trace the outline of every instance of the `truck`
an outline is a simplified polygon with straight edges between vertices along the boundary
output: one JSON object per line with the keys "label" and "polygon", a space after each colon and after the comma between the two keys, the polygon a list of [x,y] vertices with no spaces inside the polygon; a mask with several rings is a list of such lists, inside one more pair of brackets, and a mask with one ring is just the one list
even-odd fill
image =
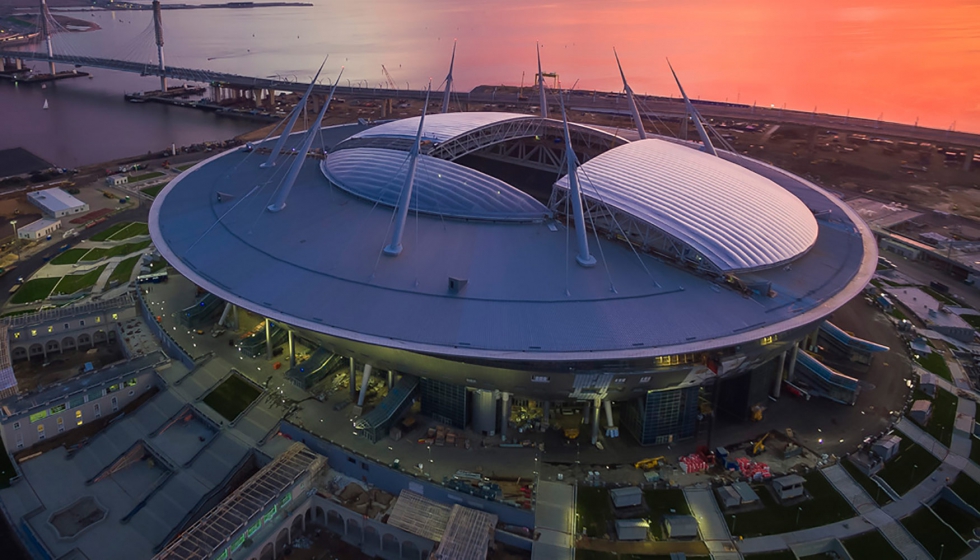
{"label": "truck", "polygon": [[930,281],[930,287],[937,292],[944,295],[949,293],[949,287],[945,284],[935,281]]}

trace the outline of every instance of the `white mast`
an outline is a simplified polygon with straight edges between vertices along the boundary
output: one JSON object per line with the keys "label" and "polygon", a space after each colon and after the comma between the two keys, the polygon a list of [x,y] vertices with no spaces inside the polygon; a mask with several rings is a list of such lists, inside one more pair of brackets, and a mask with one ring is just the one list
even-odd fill
{"label": "white mast", "polygon": [[162,23],[161,8],[159,0],[153,0],[152,4],[154,31],[155,29],[155,40],[158,52],[158,64],[161,75],[160,77],[161,91],[167,93],[167,79],[165,75],[165,64],[163,48],[164,44]]}
{"label": "white mast", "polygon": [[717,153],[704,127],[699,113],[693,106],[685,92],[677,76],[668,60],[668,65],[679,88],[680,92],[683,97],[686,106],[687,112],[692,118],[703,144],[702,150],[717,157]]}
{"label": "white mast", "polygon": [[[46,0],[40,0],[40,9],[39,20],[42,34],[46,44],[46,48],[49,59],[52,59],[54,55],[52,41],[48,21],[50,14],[46,4]],[[56,74],[56,68],[53,60],[49,60],[49,71],[52,76]]]}
{"label": "white mast", "polygon": [[456,42],[454,39],[454,42],[449,72],[446,79],[446,85],[442,104],[441,113],[447,113],[449,109],[449,103],[453,78],[453,70],[456,46]]}
{"label": "white mast", "polygon": [[614,47],[614,53],[624,86],[634,122],[640,139],[646,139],[646,133],[642,123],[641,117],[636,103],[633,91],[628,84],[616,51]]}
{"label": "white mast", "polygon": [[545,84],[541,66],[540,51],[540,45],[536,43],[537,53],[538,75],[538,80],[540,101],[539,101],[542,118],[548,118],[548,110]]}
{"label": "white mast", "polygon": [[314,139],[319,132],[320,124],[331,102],[343,71],[342,67],[326,101],[321,108],[316,118],[306,133],[295,160],[290,168],[274,202],[266,208],[272,212],[277,212],[282,210],[286,205],[286,200],[291,190],[305,161],[307,155]]}
{"label": "white mast", "polygon": [[292,130],[299,115],[305,108],[307,100],[313,89],[325,63],[327,58],[325,58],[306,91],[291,113],[286,125],[276,143],[266,162],[260,164],[261,169],[275,166],[275,162]]}
{"label": "white mast", "polygon": [[414,180],[416,172],[424,123],[429,100],[429,93],[432,87],[430,83],[420,119],[416,137],[409,154],[409,165],[405,183],[400,194],[395,219],[394,229],[390,242],[383,251],[387,256],[398,256],[402,250],[402,239],[414,185]]}
{"label": "white mast", "polygon": [[577,177],[577,159],[572,147],[562,92],[558,90],[562,113],[566,151],[567,174],[569,179],[569,196],[571,197],[578,250],[577,261],[582,267],[590,268],[596,264],[596,260],[590,253],[579,184]]}

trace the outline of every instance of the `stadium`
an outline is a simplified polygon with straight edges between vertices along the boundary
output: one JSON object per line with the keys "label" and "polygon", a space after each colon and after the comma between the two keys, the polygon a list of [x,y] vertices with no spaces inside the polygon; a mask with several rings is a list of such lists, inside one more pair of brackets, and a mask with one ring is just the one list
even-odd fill
{"label": "stadium", "polygon": [[[383,402],[354,422],[368,439],[378,441],[413,400],[420,400],[422,413],[454,426],[506,437],[510,406],[515,402],[538,402],[547,427],[550,407],[573,409],[591,420],[593,443],[603,423],[608,437],[622,428],[644,446],[692,438],[719,409],[741,415],[782,388],[853,404],[858,384],[808,355],[826,318],[862,291],[876,269],[878,249],[866,224],[840,199],[799,176],[713,145],[705,125],[689,101],[687,107],[700,142],[646,134],[627,85],[636,128],[627,130],[568,122],[541,98],[541,113],[445,112],[404,119],[309,129],[218,154],[183,173],[158,195],[150,212],[150,232],[157,248],[172,267],[215,298],[265,318],[265,333],[288,331],[290,354],[294,335],[318,347],[304,366],[290,359],[294,371],[314,372],[341,363],[359,407],[371,376],[388,375],[390,391]],[[847,333],[833,331],[851,348]]]}

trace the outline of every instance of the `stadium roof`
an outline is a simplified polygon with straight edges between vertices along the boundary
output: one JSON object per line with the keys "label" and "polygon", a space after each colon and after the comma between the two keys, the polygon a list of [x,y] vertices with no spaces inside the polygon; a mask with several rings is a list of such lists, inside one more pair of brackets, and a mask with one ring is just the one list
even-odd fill
{"label": "stadium roof", "polygon": [[[485,112],[467,112],[459,113],[431,114],[426,116],[422,136],[422,140],[439,143],[481,127],[510,120],[528,118],[527,115],[515,113]],[[418,130],[420,116],[387,122],[350,136],[353,139],[383,137],[394,138],[415,138]]]}
{"label": "stadium roof", "polygon": [[[697,251],[722,271],[746,271],[778,266],[799,256],[815,243],[818,231],[816,219],[802,201],[772,181],[739,165],[688,147],[658,139],[648,139],[628,143],[610,150],[588,161],[579,168],[579,176],[583,196],[629,213]],[[559,187],[568,189],[567,175],[558,182]]]}
{"label": "stadium roof", "polygon": [[[721,157],[757,176],[739,188],[784,189],[798,207],[788,212],[816,227],[815,240],[807,250],[807,231],[800,232],[794,246],[773,254],[747,234],[737,242],[724,237],[732,222],[702,225],[673,216],[657,217],[693,242],[699,226],[716,236],[718,258],[736,259],[741,242],[759,252],[745,263],[774,262],[798,252],[793,264],[738,273],[744,285],[763,286],[748,296],[692,269],[643,252],[610,235],[591,237],[590,244],[599,264],[589,270],[578,266],[568,241],[570,229],[559,221],[500,223],[484,220],[449,220],[423,213],[410,213],[401,256],[385,256],[394,209],[330,185],[315,159],[304,162],[285,210],[275,213],[264,211],[281,175],[274,169],[259,169],[255,154],[234,150],[207,159],[168,184],[154,202],[150,217],[151,234],[162,255],[190,280],[228,301],[287,324],[358,343],[439,356],[529,361],[625,359],[704,351],[753,341],[795,328],[809,327],[860,292],[874,271],[877,251],[870,231],[851,209],[828,193],[798,177],[758,161],[722,152]],[[323,143],[329,150],[365,129],[364,124],[323,128]],[[680,159],[692,155],[705,169],[729,169],[724,161],[705,161],[692,144],[678,146]],[[459,118],[456,134],[475,120],[504,117],[463,114],[438,115],[445,124]],[[752,210],[742,210],[737,227],[752,228]],[[697,180],[708,180],[710,172],[691,170]],[[651,170],[666,174],[671,168],[666,161]],[[675,150],[651,143],[667,155]],[[326,158],[345,157],[336,149]],[[650,209],[666,202],[646,201]],[[712,207],[722,215],[730,209]],[[295,146],[298,134],[287,141]]]}
{"label": "stadium roof", "polygon": [[[551,214],[547,208],[530,196],[506,183],[483,173],[440,159],[422,155],[419,159],[414,182],[414,191],[410,206],[412,211],[464,219],[480,219],[513,221],[530,220],[542,220]],[[334,185],[358,197],[390,207],[396,206],[407,177],[409,153],[394,150],[362,147],[335,152],[321,164],[322,171]]]}

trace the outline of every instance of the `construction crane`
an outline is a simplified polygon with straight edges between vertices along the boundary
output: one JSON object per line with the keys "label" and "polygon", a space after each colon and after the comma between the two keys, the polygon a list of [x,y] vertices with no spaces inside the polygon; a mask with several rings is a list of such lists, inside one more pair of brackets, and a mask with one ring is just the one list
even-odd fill
{"label": "construction crane", "polygon": [[388,87],[392,89],[397,91],[397,85],[384,65],[382,63],[382,70],[387,82]]}
{"label": "construction crane", "polygon": [[660,457],[643,459],[635,463],[634,466],[636,469],[645,470],[650,470],[659,467],[661,462],[666,458],[663,456],[658,456]]}
{"label": "construction crane", "polygon": [[754,443],[752,448],[749,454],[754,457],[759,455],[765,451],[764,441],[771,435],[767,432],[764,436]]}
{"label": "construction crane", "polygon": [[523,93],[524,83],[525,73],[526,72],[522,71],[521,85],[519,91],[518,99],[519,101],[523,101],[527,100],[527,98]]}
{"label": "construction crane", "polygon": [[556,90],[558,88],[559,78],[559,74],[552,72],[542,72],[539,74],[536,73],[535,78],[537,84],[539,77],[544,78],[553,78],[554,82],[553,81],[553,86]]}

